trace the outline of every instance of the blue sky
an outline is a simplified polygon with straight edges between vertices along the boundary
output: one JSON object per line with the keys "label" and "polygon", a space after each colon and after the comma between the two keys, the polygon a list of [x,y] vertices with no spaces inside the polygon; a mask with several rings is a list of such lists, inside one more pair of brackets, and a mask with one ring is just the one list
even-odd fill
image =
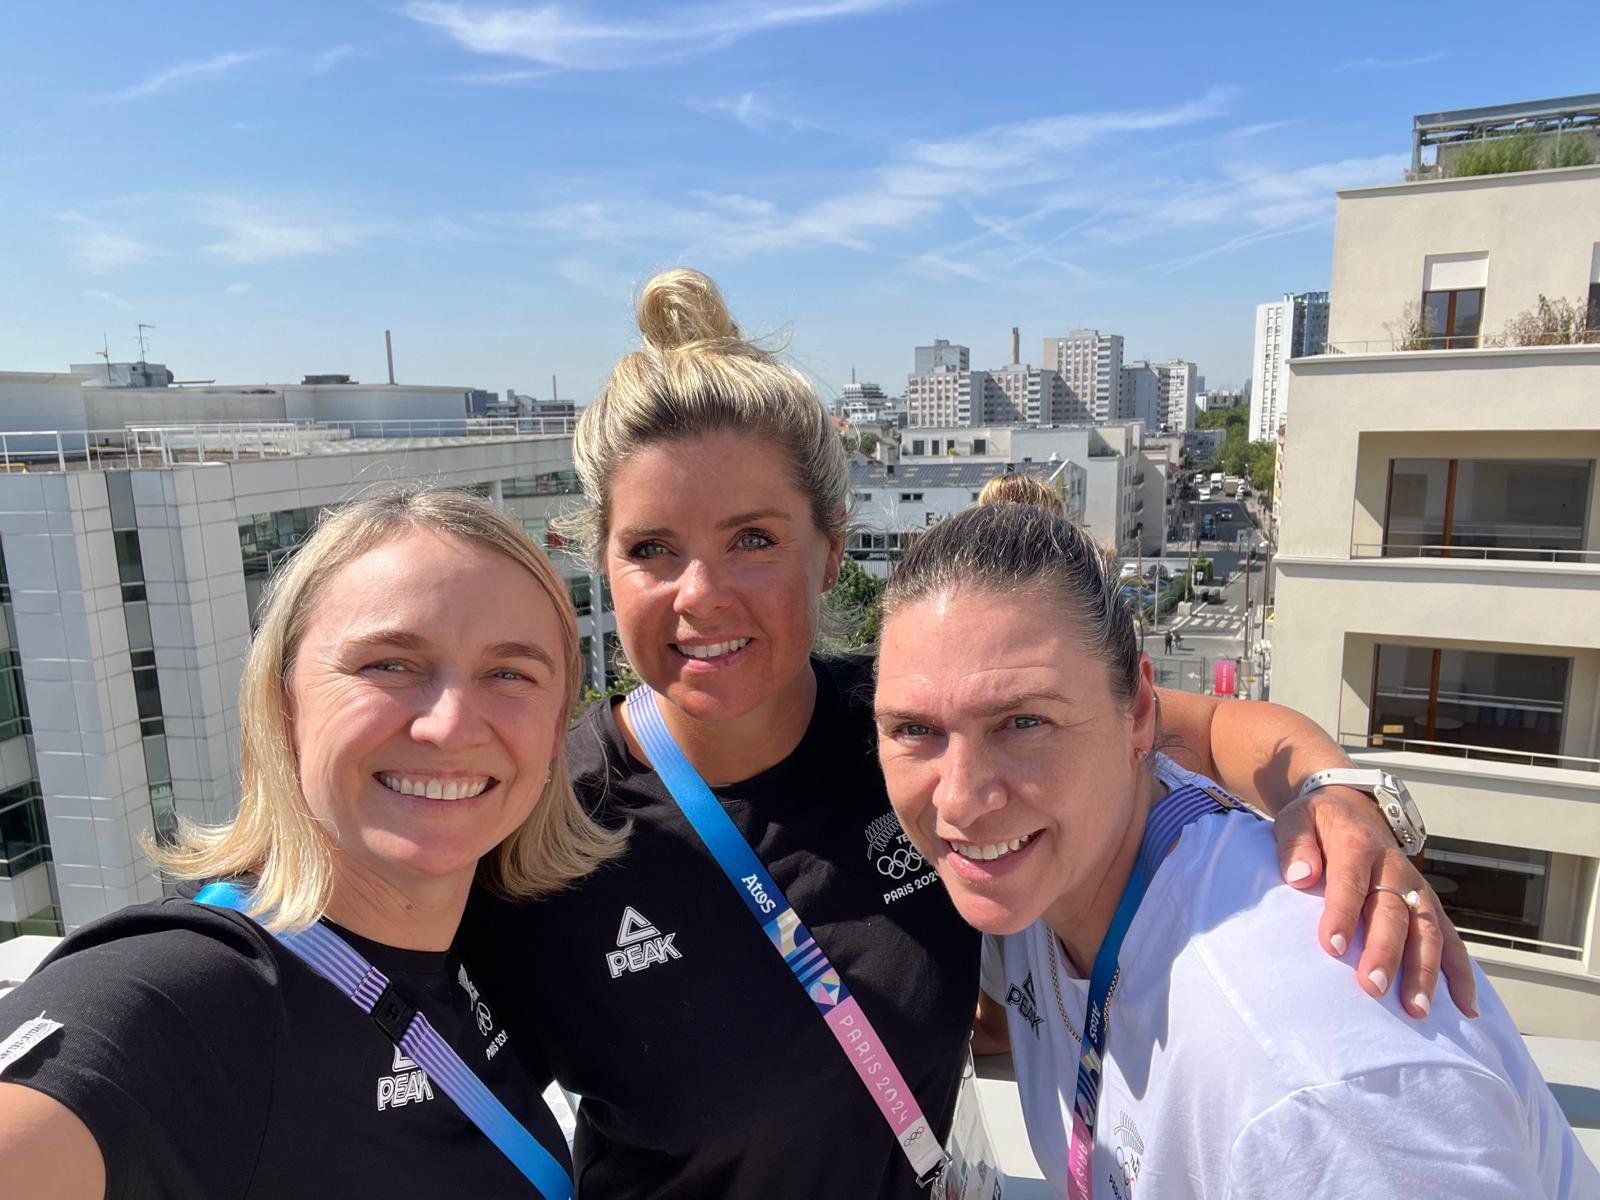
{"label": "blue sky", "polygon": [[1012,324],[1021,326],[1024,360],[1038,361],[1041,338],[1087,324],[1126,335],[1128,357],[1191,357],[1214,385],[1247,376],[1253,306],[1283,292],[1327,286],[1334,188],[1397,180],[1406,163],[1413,113],[1600,90],[1595,61],[1600,5],[1307,5],[1019,3],[1012,0],[744,0],[463,4],[430,1],[215,4],[206,2],[11,4],[5,11],[6,70],[0,77],[0,369],[55,370],[92,358],[107,334],[114,359],[134,358],[134,323],[153,323],[151,355],[185,378],[277,382],[324,370],[383,378],[383,329],[393,328],[402,380],[529,391],[589,398],[632,338],[630,294],[653,270],[682,262],[717,277],[747,330],[788,333],[792,355],[830,392],[858,372],[898,393],[916,344],[940,336],[971,344],[975,366],[1004,363]]}

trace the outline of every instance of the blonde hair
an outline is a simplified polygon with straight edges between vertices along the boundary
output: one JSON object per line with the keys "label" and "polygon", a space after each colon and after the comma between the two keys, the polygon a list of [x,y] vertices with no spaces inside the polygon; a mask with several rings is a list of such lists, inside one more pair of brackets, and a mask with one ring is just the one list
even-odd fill
{"label": "blonde hair", "polygon": [[1002,503],[1030,504],[1044,509],[1057,516],[1064,516],[1064,507],[1060,496],[1046,484],[1035,477],[1019,472],[1009,472],[989,480],[980,492],[977,503],[981,506]]}
{"label": "blonde hair", "polygon": [[847,456],[830,416],[804,375],[742,336],[713,280],[698,271],[679,267],[656,275],[642,289],[635,314],[645,347],[624,356],[613,369],[604,392],[580,415],[574,437],[574,460],[589,506],[557,523],[597,565],[603,565],[603,543],[609,531],[611,486],[616,471],[636,453],[652,445],[730,430],[770,443],[790,466],[795,484],[809,497],[815,527],[832,539],[843,541],[849,488]]}
{"label": "blonde hair", "polygon": [[[573,709],[580,678],[577,625],[567,591],[552,564],[516,522],[485,500],[458,490],[424,489],[373,496],[322,513],[313,532],[272,579],[240,684],[242,791],[239,811],[229,823],[207,827],[182,821],[174,846],[148,847],[157,864],[174,877],[188,879],[254,878],[251,912],[273,929],[304,927],[321,917],[330,899],[333,875],[333,839],[311,812],[301,787],[285,690],[301,642],[319,600],[332,579],[346,565],[409,529],[427,529],[501,554],[527,569],[553,605],[560,625],[564,665],[561,715]],[[567,770],[563,739],[558,739],[550,776],[524,825],[479,860],[478,882],[508,899],[536,898],[574,882],[619,851],[625,832],[608,832],[591,821],[574,796]]]}

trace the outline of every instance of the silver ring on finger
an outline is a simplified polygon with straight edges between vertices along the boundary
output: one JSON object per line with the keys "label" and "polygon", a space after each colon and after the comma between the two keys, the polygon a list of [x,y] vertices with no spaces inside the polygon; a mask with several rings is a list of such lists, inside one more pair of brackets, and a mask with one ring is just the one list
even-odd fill
{"label": "silver ring on finger", "polygon": [[1379,883],[1370,888],[1372,893],[1385,892],[1395,895],[1407,906],[1411,913],[1416,914],[1420,908],[1421,898],[1419,890],[1413,889],[1403,891],[1391,885]]}

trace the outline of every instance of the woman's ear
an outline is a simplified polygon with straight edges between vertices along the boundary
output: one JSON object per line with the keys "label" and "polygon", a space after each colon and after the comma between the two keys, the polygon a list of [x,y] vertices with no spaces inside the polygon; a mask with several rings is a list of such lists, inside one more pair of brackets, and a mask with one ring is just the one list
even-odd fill
{"label": "woman's ear", "polygon": [[1139,663],[1138,682],[1132,705],[1132,743],[1136,758],[1142,758],[1153,751],[1159,732],[1159,706],[1153,676],[1153,667],[1148,656],[1141,654]]}

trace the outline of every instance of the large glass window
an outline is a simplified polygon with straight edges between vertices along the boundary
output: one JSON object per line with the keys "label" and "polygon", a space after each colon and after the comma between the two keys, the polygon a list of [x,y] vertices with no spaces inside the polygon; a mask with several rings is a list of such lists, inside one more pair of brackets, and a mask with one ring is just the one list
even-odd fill
{"label": "large glass window", "polygon": [[1586,315],[1586,332],[1593,334],[1600,334],[1600,282],[1590,283]]}
{"label": "large glass window", "polygon": [[1436,837],[1430,837],[1424,852],[1424,873],[1439,896],[1447,915],[1465,937],[1490,935],[1486,940],[1506,939],[1514,944],[1517,939],[1552,940],[1542,938],[1550,859],[1549,852]]}
{"label": "large glass window", "polygon": [[592,611],[592,595],[590,578],[586,576],[578,576],[567,580],[568,589],[576,614],[580,616],[589,615]]}
{"label": "large glass window", "polygon": [[0,876],[12,877],[49,858],[50,852],[40,789],[36,782],[30,782],[0,793]]}
{"label": "large glass window", "polygon": [[1399,459],[1392,461],[1383,544],[1384,555],[1489,558],[1540,561],[1570,559],[1583,553],[1593,462],[1575,460]]}
{"label": "large glass window", "polygon": [[1557,657],[1386,644],[1377,646],[1370,731],[1374,744],[1395,745],[1427,753],[1471,755],[1501,761],[1540,762],[1536,755],[1559,755],[1571,659]]}
{"label": "large glass window", "polygon": [[574,468],[541,473],[534,476],[506,479],[502,481],[502,498],[510,498],[570,494],[578,493],[582,489]]}
{"label": "large glass window", "polygon": [[1428,339],[1429,348],[1440,349],[1474,348],[1478,345],[1484,289],[1479,287],[1445,291],[1430,291],[1423,294],[1421,309],[1423,329]]}

